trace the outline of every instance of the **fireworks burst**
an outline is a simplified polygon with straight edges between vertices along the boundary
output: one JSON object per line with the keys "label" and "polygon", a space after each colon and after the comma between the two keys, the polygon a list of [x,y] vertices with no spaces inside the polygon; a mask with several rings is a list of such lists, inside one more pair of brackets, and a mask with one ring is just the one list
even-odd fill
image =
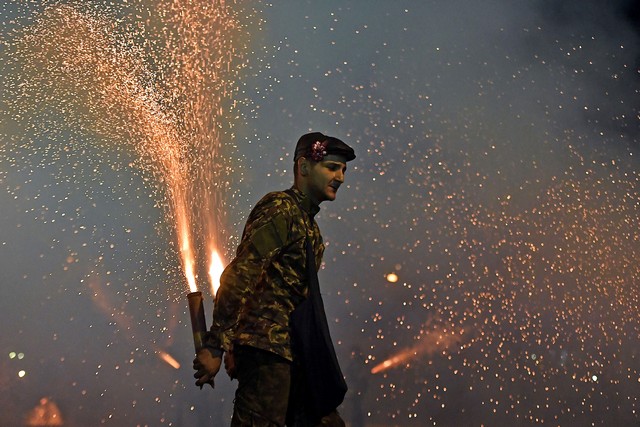
{"label": "fireworks burst", "polygon": [[[154,362],[169,348],[180,313],[163,314],[165,296],[150,314],[148,301],[140,302],[140,317],[132,314],[138,294],[129,282],[133,274],[159,281],[182,282],[181,272],[126,251],[130,246],[165,247],[142,227],[149,221],[164,221],[135,201],[148,195],[120,172],[135,166],[177,236],[171,252],[158,255],[182,267],[188,277],[210,278],[214,293],[223,245],[234,246],[221,225],[237,203],[244,203],[230,228],[240,225],[251,206],[262,193],[291,184],[291,142],[305,130],[322,130],[342,137],[355,147],[359,157],[350,167],[338,201],[317,216],[327,245],[321,281],[340,360],[350,350],[353,364],[344,367],[351,390],[342,412],[354,424],[396,426],[459,425],[637,425],[640,405],[638,290],[640,247],[640,180],[638,164],[639,107],[637,24],[625,21],[630,2],[500,2],[489,4],[438,2],[331,2],[263,3],[256,26],[240,24],[247,19],[238,2],[127,1],[100,7],[88,2],[36,2],[40,11],[33,20],[27,5],[4,21],[3,49],[3,139],[0,178],[8,193],[2,243],[8,301],[38,284],[42,297],[32,304],[54,318],[49,329],[6,304],[2,310],[9,339],[22,344],[37,336],[38,348],[60,356],[46,378],[61,370],[60,389],[79,384],[63,407],[96,412],[79,424],[151,425],[230,407],[223,403],[196,410],[182,385],[150,394],[151,383],[138,378],[141,354],[151,349]],[[78,321],[77,287],[120,295],[127,303],[91,296],[98,308],[111,311],[109,325],[146,337],[158,330],[165,345],[143,345],[131,338],[118,347],[95,319]],[[67,331],[87,331],[92,343],[76,360]],[[25,360],[10,362],[32,379],[27,349]],[[230,175],[229,154],[247,167]],[[3,367],[0,383],[6,391],[15,385]],[[237,126],[236,116],[250,117],[250,125]],[[249,50],[247,33],[262,40]],[[255,73],[236,86],[239,73]],[[96,359],[85,379],[78,373]],[[114,383],[94,388],[108,376]],[[72,274],[87,264],[79,280]],[[145,407],[149,420],[137,419]],[[84,218],[91,206],[96,219]]]}
{"label": "fireworks burst", "polygon": [[[160,194],[166,199],[167,214],[174,222],[184,272],[191,291],[196,289],[196,262],[194,234],[203,236],[201,245],[216,248],[224,220],[219,198],[228,188],[228,181],[222,180],[225,170],[224,161],[218,157],[221,130],[226,129],[224,103],[233,91],[236,53],[233,43],[238,33],[238,24],[223,3],[194,2],[187,5],[175,1],[157,5],[155,13],[162,18],[162,39],[166,45],[137,45],[135,29],[125,28],[128,37],[123,36],[116,20],[106,18],[103,11],[55,3],[44,10],[18,43],[19,59],[24,64],[17,87],[20,91],[12,110],[28,113],[30,118],[38,108],[43,114],[55,109],[63,128],[87,129],[112,144],[134,147],[139,158],[135,164],[162,186]],[[151,28],[157,23],[148,18],[145,24]],[[158,69],[151,72],[149,57]],[[202,259],[209,261],[209,254]]]}

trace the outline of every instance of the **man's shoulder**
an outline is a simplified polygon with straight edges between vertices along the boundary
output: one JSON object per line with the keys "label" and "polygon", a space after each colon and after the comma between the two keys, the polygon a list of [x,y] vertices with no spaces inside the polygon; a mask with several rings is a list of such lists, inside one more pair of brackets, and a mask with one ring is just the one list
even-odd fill
{"label": "man's shoulder", "polygon": [[257,204],[257,205],[284,204],[287,206],[295,205],[295,201],[291,195],[285,190],[281,191],[276,191],[270,192],[263,196]]}
{"label": "man's shoulder", "polygon": [[268,210],[278,210],[289,211],[296,208],[296,203],[292,196],[286,191],[274,191],[268,193],[261,198],[258,202],[254,208],[254,211],[259,210],[259,211]]}

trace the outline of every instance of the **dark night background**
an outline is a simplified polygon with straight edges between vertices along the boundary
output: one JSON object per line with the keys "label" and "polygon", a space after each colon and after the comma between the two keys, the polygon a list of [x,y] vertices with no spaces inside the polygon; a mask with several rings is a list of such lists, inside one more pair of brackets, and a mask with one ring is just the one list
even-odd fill
{"label": "dark night background", "polygon": [[[293,145],[300,135],[313,129],[345,139],[358,153],[335,202],[323,204],[318,218],[327,246],[320,278],[333,336],[351,390],[341,410],[350,426],[638,425],[640,417],[639,321],[640,193],[640,1],[491,0],[487,1],[351,1],[226,2],[244,25],[243,67],[234,83],[233,126],[224,124],[220,139],[225,167],[223,248],[226,259],[232,256],[249,209],[265,192],[290,186]],[[47,6],[70,2],[9,1],[0,6],[2,106],[0,142],[0,425],[19,425],[44,396],[57,403],[67,426],[228,425],[235,386],[221,373],[216,390],[199,390],[192,385],[192,347],[183,279],[171,223],[165,215],[161,186],[135,167],[136,153],[128,144],[97,137],[86,123],[67,120],[57,101],[41,95],[34,104],[20,103],[22,70],[16,65],[28,55],[16,43],[22,33]],[[156,1],[84,2],[113,25],[114,34],[139,42],[150,34],[136,31],[140,16],[153,16]],[[157,357],[163,350],[182,364],[176,370]],[[379,373],[375,367],[395,356],[397,363]],[[152,71],[162,67],[142,56]],[[157,85],[162,85],[162,72],[154,73]]]}

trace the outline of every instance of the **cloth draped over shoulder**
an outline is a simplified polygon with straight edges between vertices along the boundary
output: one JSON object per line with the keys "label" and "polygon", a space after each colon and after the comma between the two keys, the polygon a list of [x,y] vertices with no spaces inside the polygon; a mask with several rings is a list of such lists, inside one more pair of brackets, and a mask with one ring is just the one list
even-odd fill
{"label": "cloth draped over shoulder", "polygon": [[318,269],[321,263],[324,247],[319,228],[314,218],[319,209],[299,190],[292,188],[286,192],[282,191],[266,194],[256,205],[249,215],[236,256],[225,269],[221,277],[221,284],[215,299],[212,324],[204,345],[214,349],[228,350],[232,344],[247,345],[275,353],[289,360],[293,359],[289,321],[292,310],[307,298],[308,288],[306,269],[307,259],[305,244],[308,237],[315,259],[313,265]]}
{"label": "cloth draped over shoulder", "polygon": [[[309,289],[308,298],[295,308],[291,316],[291,325],[295,352],[300,358],[309,394],[308,403],[308,410],[314,416],[319,419],[329,414],[342,403],[348,388],[339,364],[332,341],[322,298],[316,268],[315,270],[310,262],[307,270]],[[311,244],[307,243],[308,260],[313,256]]]}

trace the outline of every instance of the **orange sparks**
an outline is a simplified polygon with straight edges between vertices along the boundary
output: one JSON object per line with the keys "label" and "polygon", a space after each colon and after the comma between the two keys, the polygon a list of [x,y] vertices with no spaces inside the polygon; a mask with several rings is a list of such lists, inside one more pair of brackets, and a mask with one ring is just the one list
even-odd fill
{"label": "orange sparks", "polygon": [[[149,53],[164,79],[156,80],[145,61],[147,52],[132,40],[120,36],[117,24],[98,14],[65,5],[57,5],[47,8],[36,25],[23,40],[28,64],[37,64],[25,71],[25,92],[40,93],[45,87],[61,104],[59,110],[73,115],[75,119],[113,142],[133,144],[141,160],[138,164],[145,172],[150,171],[163,187],[159,194],[166,199],[161,201],[173,223],[181,262],[190,290],[196,292],[197,256],[191,235],[206,236],[205,241],[215,241],[223,213],[220,193],[228,189],[229,181],[221,179],[230,171],[219,158],[220,132],[229,121],[222,106],[232,97],[237,68],[231,65],[239,58],[236,43],[241,30],[230,7],[221,1],[214,7],[207,1],[186,3],[178,0],[168,0],[158,5],[162,22],[151,19],[145,23],[150,31],[157,30],[166,43],[149,44]],[[219,278],[220,260],[212,260],[210,274],[214,291]]]}

